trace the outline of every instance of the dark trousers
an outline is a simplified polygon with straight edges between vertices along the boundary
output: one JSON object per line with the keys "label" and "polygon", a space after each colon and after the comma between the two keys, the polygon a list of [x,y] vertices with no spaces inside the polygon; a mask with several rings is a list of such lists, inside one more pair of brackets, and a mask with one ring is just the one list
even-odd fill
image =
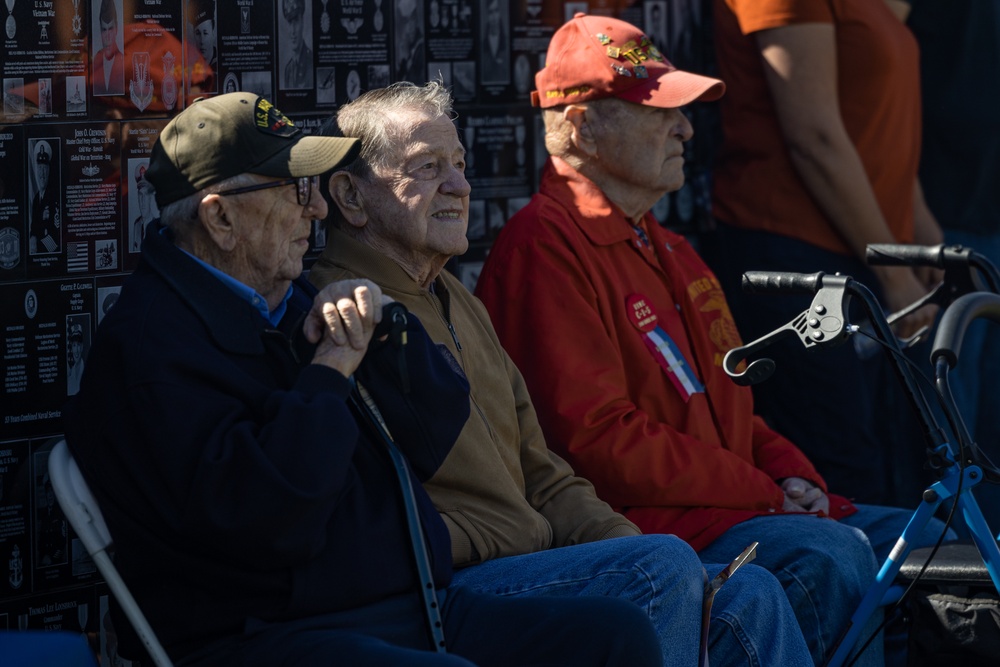
{"label": "dark trousers", "polygon": [[[756,410],[771,426],[802,449],[828,483],[829,490],[864,503],[912,508],[918,505],[928,478],[924,468],[926,444],[914,411],[881,348],[857,333],[838,347],[818,346],[807,350],[796,337],[788,337],[760,354],[775,360],[777,367],[771,378],[753,387]],[[810,306],[812,295],[745,294],[741,288],[741,275],[748,270],[839,273],[852,277],[880,296],[880,285],[868,267],[857,258],[833,253],[795,239],[769,233],[743,230],[721,224],[717,232],[703,241],[704,257],[718,276],[745,344],[779,328]],[[907,353],[929,370],[929,345],[925,341]],[[860,303],[853,303],[849,322],[862,325]]]}
{"label": "dark trousers", "polygon": [[250,622],[243,636],[226,638],[177,663],[179,667],[216,667],[228,665],[271,667],[282,665],[301,667],[396,667],[402,665],[437,667],[658,667],[664,663],[657,636],[645,613],[637,605],[614,598],[592,597],[509,598],[476,593],[454,587],[439,595],[449,654],[431,653],[422,610],[415,594],[350,611],[315,616],[279,623]]}

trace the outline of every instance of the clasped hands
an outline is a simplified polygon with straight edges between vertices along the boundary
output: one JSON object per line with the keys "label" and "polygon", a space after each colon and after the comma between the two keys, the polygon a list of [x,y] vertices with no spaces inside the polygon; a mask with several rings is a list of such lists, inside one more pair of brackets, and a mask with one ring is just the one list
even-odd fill
{"label": "clasped hands", "polygon": [[375,328],[382,318],[383,305],[394,301],[384,294],[378,285],[366,279],[355,279],[335,282],[323,288],[317,295],[303,325],[304,334],[309,342],[318,344],[312,362],[325,365],[348,377],[355,371],[362,361]]}
{"label": "clasped hands", "polygon": [[798,477],[790,477],[782,480],[781,487],[784,493],[783,510],[790,512],[822,512],[829,516],[829,498],[821,489],[805,479]]}

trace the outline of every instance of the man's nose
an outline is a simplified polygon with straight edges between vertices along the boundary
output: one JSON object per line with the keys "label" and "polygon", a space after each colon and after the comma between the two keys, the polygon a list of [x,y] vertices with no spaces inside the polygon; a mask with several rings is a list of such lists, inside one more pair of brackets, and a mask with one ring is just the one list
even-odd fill
{"label": "man's nose", "polygon": [[450,172],[442,185],[441,190],[444,193],[453,195],[464,198],[470,195],[471,191],[471,187],[466,178],[463,171],[457,167],[451,166]]}
{"label": "man's nose", "polygon": [[678,115],[679,117],[675,125],[675,135],[683,142],[689,141],[693,137],[694,131],[690,121],[686,115],[682,112],[678,111]]}
{"label": "man's nose", "polygon": [[311,219],[324,220],[328,214],[328,206],[324,197],[314,187],[310,201],[304,209],[303,214]]}

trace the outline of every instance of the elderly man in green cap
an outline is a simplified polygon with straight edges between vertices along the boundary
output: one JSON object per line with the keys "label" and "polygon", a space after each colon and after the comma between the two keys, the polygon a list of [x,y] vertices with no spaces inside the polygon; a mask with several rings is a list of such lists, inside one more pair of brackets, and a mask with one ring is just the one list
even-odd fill
{"label": "elderly man in green cap", "polygon": [[[306,135],[266,100],[246,92],[197,100],[165,126],[152,150],[146,177],[155,188],[164,227],[149,230],[138,266],[100,326],[79,393],[64,412],[67,443],[100,504],[116,545],[116,565],[172,660],[187,667],[301,665],[481,667],[535,664],[562,667],[652,667],[661,663],[660,647],[645,615],[637,606],[609,598],[510,600],[450,585],[452,569],[448,531],[420,485],[443,461],[468,417],[468,384],[435,349],[419,321],[396,304],[386,335],[376,334],[384,300],[378,287],[365,280],[339,282],[318,291],[300,277],[313,219],[326,217],[328,205],[318,193],[316,176],[354,158],[358,141]],[[116,617],[120,654],[133,658],[142,652],[123,619]]]}

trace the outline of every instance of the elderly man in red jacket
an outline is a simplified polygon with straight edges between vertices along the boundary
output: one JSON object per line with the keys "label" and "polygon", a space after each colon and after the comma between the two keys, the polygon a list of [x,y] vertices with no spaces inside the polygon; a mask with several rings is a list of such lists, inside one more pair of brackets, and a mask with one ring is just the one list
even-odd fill
{"label": "elderly man in red jacket", "polygon": [[[723,355],[741,343],[719,282],[684,238],[661,227],[649,211],[657,200],[684,185],[683,150],[694,131],[681,108],[696,100],[715,100],[725,92],[723,82],[675,69],[640,30],[617,19],[579,14],[555,33],[533,99],[543,110],[549,158],[538,194],[504,227],[483,269],[476,292],[490,313],[501,341],[524,375],[549,444],[595,485],[598,493],[644,531],[673,533],[687,540],[707,562],[723,557],[752,539],[761,542],[758,560],[781,580],[817,664],[828,654],[877,571],[876,556],[884,558],[910,517],[906,511],[872,506],[855,507],[845,498],[828,494],[824,481],[801,451],[755,416],[750,389],[734,385],[722,369]],[[876,640],[855,664],[881,664],[882,648]],[[943,527],[936,525],[927,530],[926,542],[933,544]]]}

